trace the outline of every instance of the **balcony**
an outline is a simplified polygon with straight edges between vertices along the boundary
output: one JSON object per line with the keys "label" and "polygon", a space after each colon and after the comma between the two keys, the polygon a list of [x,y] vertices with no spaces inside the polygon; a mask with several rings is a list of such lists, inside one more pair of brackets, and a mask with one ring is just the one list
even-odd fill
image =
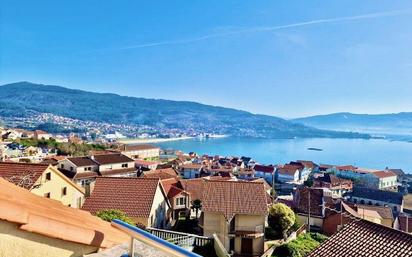
{"label": "balcony", "polygon": [[[156,236],[148,232],[138,228],[130,225],[119,220],[113,220],[111,225],[129,234],[132,238],[132,243],[130,247],[128,256],[133,257],[142,256],[158,256],[161,254],[165,254],[172,257],[201,257],[201,256],[188,250],[187,249],[186,244],[192,243],[196,243],[196,239],[190,240],[191,238],[184,236],[173,238],[172,242],[167,241]],[[140,253],[135,248],[137,242],[143,244],[146,248],[149,247],[152,255],[148,255]],[[158,252],[156,253],[153,254],[153,252]]]}
{"label": "balcony", "polygon": [[255,226],[236,226],[233,228],[232,226],[230,229],[230,234],[234,234],[236,236],[247,237],[251,237],[255,238],[260,237],[264,235],[264,226],[262,225],[257,225]]}

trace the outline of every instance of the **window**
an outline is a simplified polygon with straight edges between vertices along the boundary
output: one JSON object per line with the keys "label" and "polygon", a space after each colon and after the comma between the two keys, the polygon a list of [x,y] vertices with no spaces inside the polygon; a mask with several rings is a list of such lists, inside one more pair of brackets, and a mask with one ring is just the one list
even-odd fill
{"label": "window", "polygon": [[62,196],[68,195],[67,194],[67,187],[63,187],[62,190]]}
{"label": "window", "polygon": [[185,205],[186,203],[186,198],[184,197],[179,197],[181,198],[177,198],[176,201],[176,205]]}
{"label": "window", "polygon": [[50,198],[50,192],[47,193],[46,194],[45,192],[44,197],[49,198]]}
{"label": "window", "polygon": [[127,168],[128,166],[128,164],[126,163],[124,164],[122,164],[122,168]]}
{"label": "window", "polygon": [[84,171],[91,171],[91,167],[86,167],[85,166]]}
{"label": "window", "polygon": [[81,209],[79,208],[81,208],[83,203],[82,198],[83,197],[78,197],[77,200],[77,208]]}
{"label": "window", "polygon": [[61,168],[64,169],[64,164],[61,164]]}
{"label": "window", "polygon": [[49,172],[47,173],[46,174],[46,178],[45,179],[46,181],[50,181],[51,179],[51,173]]}
{"label": "window", "polygon": [[73,167],[70,167],[70,171],[73,171]]}

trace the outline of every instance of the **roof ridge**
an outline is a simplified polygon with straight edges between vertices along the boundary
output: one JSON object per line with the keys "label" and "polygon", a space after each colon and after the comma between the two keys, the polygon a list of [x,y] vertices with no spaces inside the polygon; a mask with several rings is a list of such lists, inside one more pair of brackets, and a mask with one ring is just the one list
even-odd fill
{"label": "roof ridge", "polygon": [[135,179],[133,180],[160,180],[159,178],[151,177],[110,177],[99,176],[99,177],[95,178],[100,180],[103,179],[108,179],[106,180],[113,179],[118,179],[131,180]]}
{"label": "roof ridge", "polygon": [[[242,183],[251,184],[251,182],[250,181],[242,180],[221,180],[205,179],[205,181],[210,182],[218,182],[235,183]],[[254,181],[253,184],[263,184],[263,181]]]}
{"label": "roof ridge", "polygon": [[38,166],[49,166],[49,164],[39,163],[32,163],[16,162],[12,162],[2,161],[1,163],[0,161],[0,165],[4,164],[19,165],[23,165]]}

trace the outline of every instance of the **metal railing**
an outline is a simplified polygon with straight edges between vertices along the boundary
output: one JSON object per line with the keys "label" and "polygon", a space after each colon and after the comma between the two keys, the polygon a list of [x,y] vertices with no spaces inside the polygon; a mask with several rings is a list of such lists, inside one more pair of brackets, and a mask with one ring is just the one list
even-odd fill
{"label": "metal railing", "polygon": [[257,225],[255,226],[235,226],[234,229],[231,229],[233,233],[234,232],[245,232],[260,233],[264,233],[264,226],[262,225]]}
{"label": "metal railing", "polygon": [[148,232],[137,227],[131,225],[119,220],[115,219],[116,220],[112,220],[112,226],[116,227],[126,233],[132,237],[132,241],[131,245],[130,256],[134,257],[134,253],[133,244],[134,240],[137,240],[151,247],[175,257],[202,257],[195,253],[189,251],[177,245],[160,238]]}
{"label": "metal railing", "polygon": [[159,229],[155,228],[146,228],[147,231],[156,236],[163,239],[181,246],[203,246],[209,243],[213,243],[213,238],[206,237],[193,234],[179,232],[175,231]]}

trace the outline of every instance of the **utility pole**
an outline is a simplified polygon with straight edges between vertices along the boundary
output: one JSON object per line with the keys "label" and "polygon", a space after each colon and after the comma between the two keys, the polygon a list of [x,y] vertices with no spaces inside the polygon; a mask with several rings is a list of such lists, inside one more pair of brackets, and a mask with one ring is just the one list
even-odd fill
{"label": "utility pole", "polygon": [[308,191],[308,231],[310,234],[310,211],[311,207],[310,209],[311,205],[310,195],[310,191],[309,187],[307,187]]}
{"label": "utility pole", "polygon": [[342,183],[341,178],[338,177],[340,186],[340,197],[341,195],[340,200],[340,229],[342,229],[343,225],[343,204],[342,189]]}

